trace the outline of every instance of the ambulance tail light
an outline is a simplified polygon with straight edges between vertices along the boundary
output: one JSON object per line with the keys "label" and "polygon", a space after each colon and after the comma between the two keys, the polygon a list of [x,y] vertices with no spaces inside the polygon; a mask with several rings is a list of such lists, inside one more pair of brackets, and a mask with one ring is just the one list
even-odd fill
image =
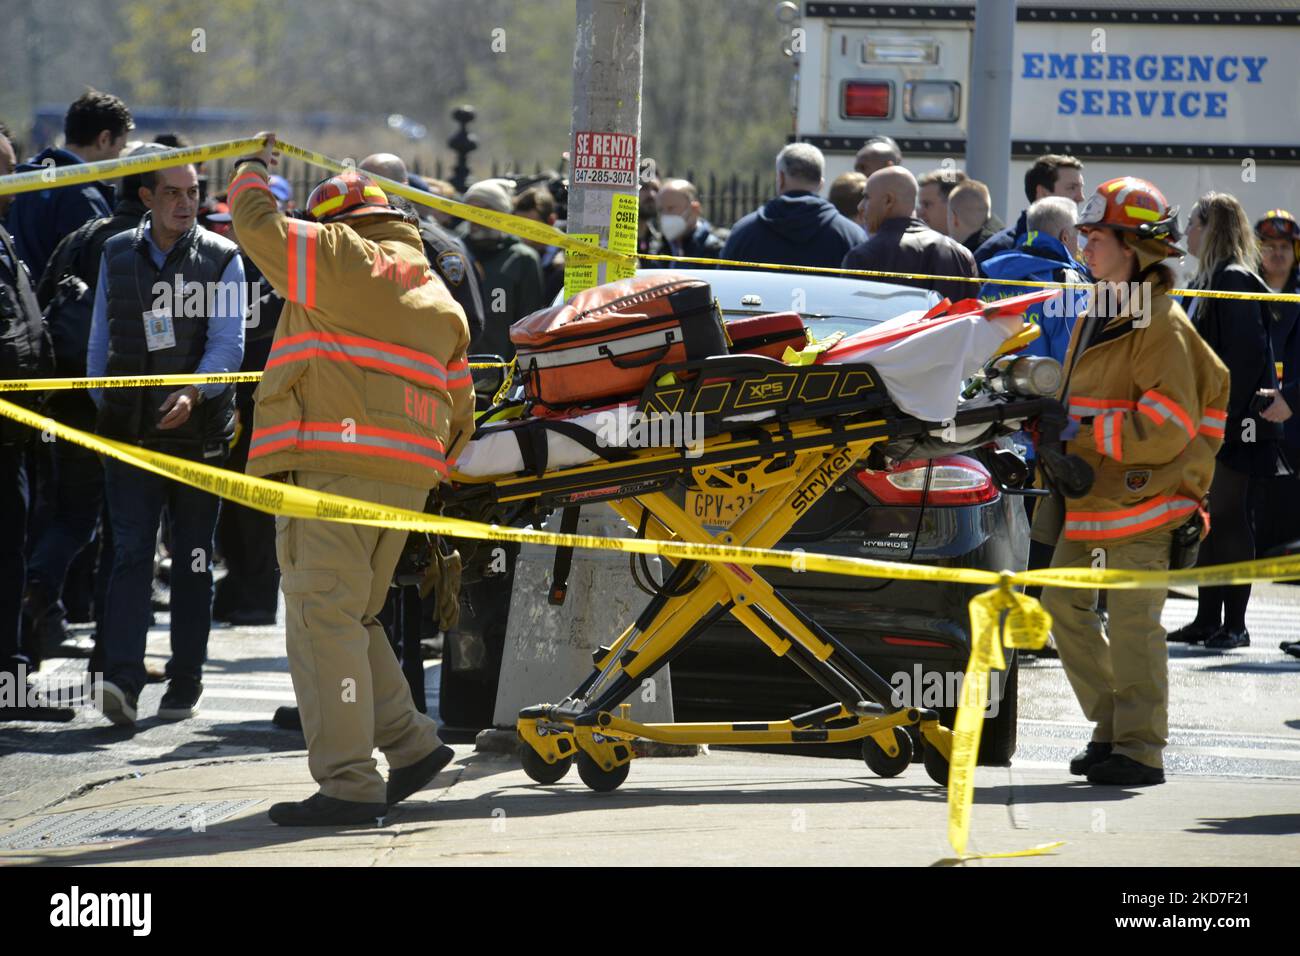
{"label": "ambulance tail light", "polygon": [[888,81],[850,80],[843,83],[842,94],[842,118],[885,119],[891,117],[893,110],[892,98],[893,84]]}
{"label": "ambulance tail light", "polygon": [[904,84],[903,111],[905,119],[914,122],[955,122],[958,118],[960,103],[960,84],[953,81],[909,81]]}

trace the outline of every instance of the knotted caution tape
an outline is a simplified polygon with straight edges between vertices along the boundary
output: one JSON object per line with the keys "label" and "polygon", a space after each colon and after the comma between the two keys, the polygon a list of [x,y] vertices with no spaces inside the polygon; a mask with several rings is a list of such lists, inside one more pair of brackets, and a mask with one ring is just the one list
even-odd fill
{"label": "knotted caution tape", "polygon": [[[629,264],[640,260],[650,262],[677,262],[736,269],[749,269],[868,278],[959,282],[1041,288],[1089,288],[1093,284],[1030,280],[931,275],[919,273],[793,265],[660,254],[633,254],[612,251],[533,219],[489,210],[438,196],[368,171],[367,175],[389,193],[400,195],[412,202],[525,239],[561,248],[582,260]],[[0,196],[87,183],[189,163],[253,155],[265,146],[265,138],[253,138],[154,152],[144,155],[66,166],[52,166],[36,171],[0,176]],[[1300,294],[1276,293],[1251,293],[1193,289],[1172,289],[1169,295],[1222,299],[1300,302]],[[277,139],[275,147],[283,153],[332,173],[355,168],[354,164],[341,162],[316,151]]]}

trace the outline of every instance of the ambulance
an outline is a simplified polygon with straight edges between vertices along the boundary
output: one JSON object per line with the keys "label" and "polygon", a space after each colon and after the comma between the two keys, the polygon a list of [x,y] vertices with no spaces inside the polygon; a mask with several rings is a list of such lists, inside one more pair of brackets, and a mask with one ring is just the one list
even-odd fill
{"label": "ambulance", "polygon": [[[1007,206],[992,211],[1010,223],[1024,206],[1023,175],[1036,155],[1068,153],[1084,162],[1085,190],[1121,174],[1152,180],[1182,212],[1182,223],[1198,197],[1211,189],[1236,195],[1253,221],[1271,208],[1284,208],[1300,214],[1300,3],[1209,0],[1091,0],[1027,0],[1017,6],[1012,67],[1010,175]],[[820,147],[827,157],[826,183],[852,167],[855,153],[871,135],[887,135],[899,142],[906,166],[918,175],[947,165],[962,169],[974,86],[972,76],[975,4],[806,2],[782,5],[790,32],[786,50],[796,59],[794,138]]]}

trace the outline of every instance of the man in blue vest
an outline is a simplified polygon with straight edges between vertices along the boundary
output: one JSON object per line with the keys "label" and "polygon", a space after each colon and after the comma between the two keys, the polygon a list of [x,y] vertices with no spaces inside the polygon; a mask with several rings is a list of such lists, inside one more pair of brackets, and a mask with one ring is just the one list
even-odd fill
{"label": "man in blue vest", "polygon": [[[199,190],[196,168],[187,165],[145,174],[139,196],[149,210],[137,227],[105,242],[92,319],[86,371],[91,376],[234,372],[241,366],[244,339],[243,318],[247,308],[243,266],[235,244],[197,225]],[[146,681],[144,662],[156,538],[164,506],[171,515],[171,659],[167,666],[168,685],[158,713],[163,720],[193,717],[202,693],[201,670],[205,660],[213,597],[212,556],[219,498],[111,459],[105,461],[105,482],[115,548],[103,619],[105,663],[102,683],[104,715],[117,725],[134,725],[139,693]],[[224,461],[234,429],[235,390],[230,385],[92,390],[101,436],[217,466]]]}

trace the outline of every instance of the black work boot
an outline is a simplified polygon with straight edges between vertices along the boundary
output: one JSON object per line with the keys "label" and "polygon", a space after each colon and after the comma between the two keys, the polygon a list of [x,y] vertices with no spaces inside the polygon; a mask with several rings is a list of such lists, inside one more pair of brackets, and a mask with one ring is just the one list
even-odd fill
{"label": "black work boot", "polygon": [[1070,760],[1069,771],[1072,775],[1083,776],[1087,774],[1090,769],[1110,757],[1112,752],[1112,744],[1108,742],[1094,742],[1087,743],[1085,750],[1077,754]]}
{"label": "black work boot", "polygon": [[382,826],[387,809],[385,804],[348,801],[330,797],[318,792],[304,801],[277,803],[270,807],[268,815],[272,821],[281,826],[352,826],[373,825]]}
{"label": "black work boot", "polygon": [[1121,754],[1112,754],[1108,759],[1092,767],[1087,774],[1088,781],[1093,784],[1123,786],[1143,786],[1163,784],[1165,780],[1163,769],[1148,766]]}
{"label": "black work boot", "polygon": [[398,803],[427,786],[442,769],[450,762],[454,755],[454,751],[450,746],[442,745],[413,765],[390,771],[387,787],[387,802],[390,807]]}

